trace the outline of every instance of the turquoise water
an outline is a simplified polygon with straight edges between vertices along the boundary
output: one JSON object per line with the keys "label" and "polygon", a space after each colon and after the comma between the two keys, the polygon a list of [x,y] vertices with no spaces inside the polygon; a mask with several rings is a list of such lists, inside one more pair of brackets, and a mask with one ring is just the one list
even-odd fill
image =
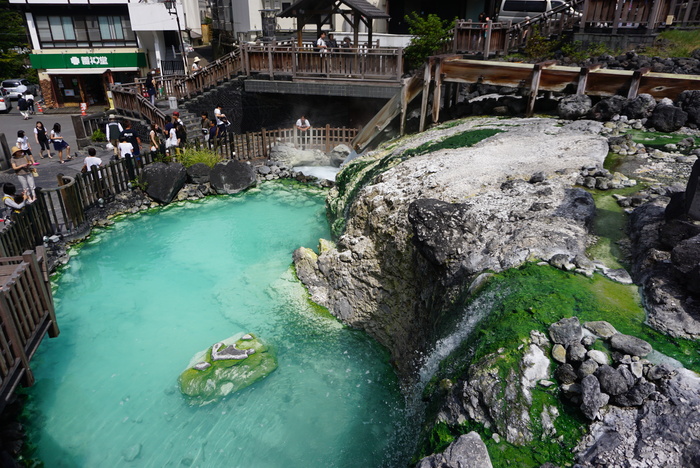
{"label": "turquoise water", "polygon": [[[363,333],[342,327],[336,320],[309,307],[304,290],[290,270],[292,251],[299,246],[316,246],[320,237],[329,237],[321,192],[277,183],[271,183],[234,197],[218,197],[132,216],[96,234],[81,247],[57,281],[55,298],[61,337],[45,339],[33,362],[37,383],[30,391],[29,433],[47,467],[306,467],[365,467],[406,465],[405,447],[399,435],[407,428],[404,404],[386,352]],[[204,406],[191,406],[177,388],[177,378],[193,356],[216,342],[241,332],[253,332],[276,350],[279,368],[265,379],[218,402]]]}

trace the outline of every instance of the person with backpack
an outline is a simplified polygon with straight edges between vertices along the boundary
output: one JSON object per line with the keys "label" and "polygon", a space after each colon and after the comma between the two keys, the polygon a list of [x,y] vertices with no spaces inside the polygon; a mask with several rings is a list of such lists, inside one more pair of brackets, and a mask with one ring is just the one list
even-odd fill
{"label": "person with backpack", "polygon": [[123,131],[123,127],[117,120],[117,116],[113,114],[109,116],[109,122],[106,126],[106,132],[107,139],[112,146],[114,153],[115,157],[119,156],[118,155],[118,149],[119,139]]}
{"label": "person with backpack", "polygon": [[29,114],[29,104],[24,95],[23,93],[19,98],[17,104],[18,109],[23,117],[24,120],[30,119]]}
{"label": "person with backpack", "polygon": [[132,127],[131,123],[128,119],[125,123],[124,128],[120,136],[120,141],[122,137],[123,138],[130,143],[131,143],[133,150],[130,154],[135,158],[136,162],[140,164],[140,150],[141,142],[140,138]]}

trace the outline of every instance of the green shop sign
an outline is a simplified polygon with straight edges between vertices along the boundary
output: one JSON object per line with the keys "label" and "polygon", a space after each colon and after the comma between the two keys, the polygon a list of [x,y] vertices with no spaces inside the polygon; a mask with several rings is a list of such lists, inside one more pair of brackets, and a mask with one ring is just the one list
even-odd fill
{"label": "green shop sign", "polygon": [[89,54],[77,53],[73,54],[69,53],[63,54],[30,54],[30,58],[31,64],[34,69],[73,69],[96,68],[123,68],[127,67],[132,68],[137,67],[141,68],[147,66],[145,53],[99,53]]}

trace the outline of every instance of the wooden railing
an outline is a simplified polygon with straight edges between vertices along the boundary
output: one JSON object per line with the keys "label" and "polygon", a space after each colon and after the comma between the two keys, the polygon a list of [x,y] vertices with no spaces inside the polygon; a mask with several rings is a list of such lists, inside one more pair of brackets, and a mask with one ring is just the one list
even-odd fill
{"label": "wooden railing", "polygon": [[668,0],[586,0],[583,7],[582,22],[583,27],[587,29],[594,28],[609,28],[614,35],[623,29],[637,29],[641,31],[654,30],[664,23],[669,12],[670,4]]}
{"label": "wooden railing", "polygon": [[141,93],[141,83],[130,83],[122,85],[111,85],[111,89],[114,102],[115,108],[120,110],[123,114],[145,119],[151,123],[156,123],[163,128],[165,124],[165,115],[162,110],[152,104],[148,98],[144,97]]}
{"label": "wooden railing", "polygon": [[269,158],[271,148],[278,144],[286,144],[305,149],[316,149],[329,153],[336,145],[345,144],[349,146],[357,134],[359,129],[351,128],[333,128],[328,125],[324,127],[313,127],[306,131],[302,132],[295,127],[286,129],[268,130],[264,129],[260,132],[252,132],[238,135],[229,133],[229,138],[221,141],[219,145],[224,148],[223,152],[227,158],[233,158],[239,160],[249,160],[259,158]]}
{"label": "wooden railing", "polygon": [[697,27],[700,23],[700,0],[671,0],[668,14],[673,16],[674,19],[672,24],[676,26],[689,27]]}
{"label": "wooden railing", "polygon": [[173,95],[180,99],[188,99],[200,92],[216,86],[224,81],[232,78],[243,72],[241,54],[240,50],[236,49],[228,54],[210,63],[200,71],[182,79],[178,80],[173,83]]}
{"label": "wooden railing", "polygon": [[50,236],[56,232],[51,222],[47,208],[45,195],[47,194],[41,189],[37,187],[37,201],[23,208],[20,213],[13,213],[11,222],[0,233],[0,257],[7,257],[16,256],[27,250],[32,250],[38,245],[42,245],[44,236]]}
{"label": "wooden railing", "polygon": [[28,249],[20,256],[0,258],[0,342],[0,412],[5,405],[19,383],[29,386],[33,385],[34,378],[30,365],[30,361],[47,331],[52,338],[59,335],[43,247],[39,247],[36,254]]}
{"label": "wooden railing", "polygon": [[243,72],[247,75],[264,74],[273,79],[280,76],[295,79],[341,79],[345,81],[364,81],[399,82],[403,73],[403,48],[361,48],[335,49],[329,52],[321,52],[311,47],[299,47],[295,44],[284,45],[244,44],[242,48],[243,64]]}
{"label": "wooden railing", "polygon": [[141,155],[143,165],[138,164],[131,156],[121,159],[112,161],[101,167],[93,166],[90,172],[84,173],[78,173],[72,177],[61,174],[57,175],[58,186],[54,188],[46,188],[41,191],[39,198],[46,211],[46,217],[52,233],[68,236],[80,235],[89,228],[86,211],[92,208],[113,200],[117,194],[131,190],[133,181],[139,177],[143,170],[143,166],[153,162],[150,151]]}
{"label": "wooden railing", "polygon": [[461,20],[457,20],[453,32],[453,43],[447,47],[453,53],[476,54],[481,54],[486,58],[493,54],[499,55],[507,52],[506,48],[508,31],[511,27],[511,23],[489,22],[483,23]]}

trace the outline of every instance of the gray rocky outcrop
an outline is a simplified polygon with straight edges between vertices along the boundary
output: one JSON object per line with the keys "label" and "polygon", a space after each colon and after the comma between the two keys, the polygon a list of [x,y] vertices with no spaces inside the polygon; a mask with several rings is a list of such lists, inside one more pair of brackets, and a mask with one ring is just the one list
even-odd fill
{"label": "gray rocky outcrop", "polygon": [[[629,229],[631,243],[632,273],[637,283],[641,285],[647,313],[647,321],[653,328],[671,336],[692,339],[700,339],[700,303],[696,298],[697,292],[693,292],[695,265],[699,264],[700,258],[690,253],[697,252],[692,239],[697,239],[697,226],[681,219],[666,220],[665,212],[670,199],[666,197],[659,197],[637,207],[630,216]],[[678,249],[674,258],[673,250]]]}
{"label": "gray rocky outcrop", "polygon": [[278,162],[289,167],[308,166],[327,166],[331,165],[331,158],[320,150],[309,150],[303,149],[303,145],[301,142],[296,145],[284,144],[277,144],[271,148],[269,156],[271,160]]}
{"label": "gray rocky outcrop", "polygon": [[492,464],[486,447],[478,434],[473,431],[469,433],[461,436],[446,449],[443,453],[431,455],[421,460],[416,466],[416,468],[491,468]]}
{"label": "gray rocky outcrop", "polygon": [[[514,120],[508,130],[470,148],[447,150],[410,158],[398,164],[388,163],[408,149],[464,131],[475,125],[489,125],[490,119],[473,119],[463,126],[430,131],[404,140],[389,150],[381,150],[353,161],[343,170],[352,171],[363,168],[342,190],[332,189],[328,208],[337,213],[348,213],[347,224],[334,249],[321,253],[315,263],[297,264],[297,272],[308,287],[314,301],[327,307],[344,322],[364,329],[390,349],[398,366],[407,366],[428,338],[423,331],[430,329],[440,305],[425,299],[448,300],[462,282],[487,269],[501,271],[533,259],[547,259],[562,252],[572,258],[584,254],[594,209],[593,200],[587,192],[573,187],[578,167],[601,163],[607,152],[607,141],[594,134],[601,128],[583,120],[559,128],[551,121],[536,119]],[[544,172],[548,178],[538,183],[528,183],[535,172]],[[377,164],[389,169],[371,176],[364,175]],[[367,180],[366,185],[353,186],[361,180]],[[334,219],[334,227],[344,220]]]}
{"label": "gray rocky outcrop", "polygon": [[170,203],[184,185],[187,178],[187,173],[185,167],[179,163],[171,163],[169,164],[158,162],[146,166],[143,171],[142,176],[143,183],[147,186],[145,190],[150,197],[159,202],[165,204]]}
{"label": "gray rocky outcrop", "polygon": [[238,193],[256,184],[257,180],[254,168],[250,165],[245,163],[233,160],[218,163],[211,169],[210,178],[211,187],[219,194],[233,194]]}
{"label": "gray rocky outcrop", "polygon": [[499,367],[504,359],[508,359],[509,350],[488,355],[471,365],[464,379],[455,384],[437,418],[439,421],[455,426],[468,421],[477,422],[504,437],[510,443],[523,446],[532,441],[533,435],[530,410],[533,402],[532,390],[540,381],[549,377],[551,364],[546,351],[551,344],[544,335],[538,332],[532,332],[530,339],[519,362],[504,376]]}
{"label": "gray rocky outcrop", "polygon": [[[653,383],[641,379],[626,395],[626,400],[614,399],[619,406],[611,405],[602,411],[600,420],[593,422],[588,434],[578,446],[577,463],[580,468],[590,468],[602,466],[696,467],[700,457],[700,381],[697,374],[684,369],[678,369]],[[646,394],[643,408],[627,406],[638,402]]]}

